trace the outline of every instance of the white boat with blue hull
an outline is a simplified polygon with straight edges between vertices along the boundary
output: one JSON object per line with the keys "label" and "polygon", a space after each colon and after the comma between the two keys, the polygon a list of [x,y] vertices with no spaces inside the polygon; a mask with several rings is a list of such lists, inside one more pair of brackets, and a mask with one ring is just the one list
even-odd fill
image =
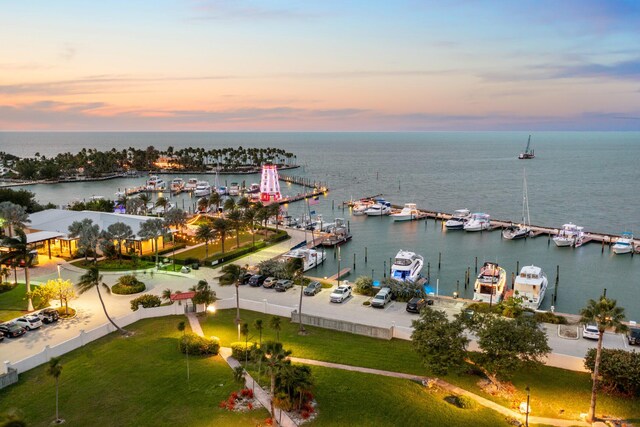
{"label": "white boat with blue hull", "polygon": [[408,281],[415,282],[419,277],[424,264],[424,258],[422,256],[410,251],[400,250],[397,254],[391,268],[391,278],[402,281]]}
{"label": "white boat with blue hull", "polygon": [[616,241],[616,243],[612,246],[612,250],[614,254],[623,254],[632,253],[634,250],[634,235],[630,232],[624,232]]}
{"label": "white boat with blue hull", "polygon": [[391,211],[391,203],[383,200],[377,200],[375,204],[374,204],[363,212],[368,216],[378,216],[389,215]]}

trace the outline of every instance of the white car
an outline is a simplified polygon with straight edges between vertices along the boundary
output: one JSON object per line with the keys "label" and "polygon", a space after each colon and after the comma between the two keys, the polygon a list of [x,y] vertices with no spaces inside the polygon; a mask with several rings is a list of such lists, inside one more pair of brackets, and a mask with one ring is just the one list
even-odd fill
{"label": "white car", "polygon": [[583,327],[583,332],[582,334],[583,338],[598,340],[599,338],[599,331],[597,325],[593,323],[588,323],[590,324],[585,324]]}
{"label": "white car", "polygon": [[42,327],[42,322],[38,316],[23,316],[25,317],[18,318],[14,320],[14,323],[24,328],[28,331]]}
{"label": "white car", "polygon": [[350,296],[351,296],[352,289],[350,285],[342,285],[338,287],[330,294],[330,301],[332,302],[341,303],[345,300]]}

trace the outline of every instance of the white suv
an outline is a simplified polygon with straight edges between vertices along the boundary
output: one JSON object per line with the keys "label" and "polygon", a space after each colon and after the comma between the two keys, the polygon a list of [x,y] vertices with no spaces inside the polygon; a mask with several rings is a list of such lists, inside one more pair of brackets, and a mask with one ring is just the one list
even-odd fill
{"label": "white suv", "polygon": [[583,338],[598,340],[599,338],[599,331],[597,325],[594,323],[588,323],[590,324],[585,324],[583,327],[583,332],[582,334]]}
{"label": "white suv", "polygon": [[20,318],[15,319],[14,322],[18,325],[25,328],[28,331],[42,327],[42,322],[38,316],[25,316]]}
{"label": "white suv", "polygon": [[349,285],[341,285],[333,291],[330,295],[330,301],[332,302],[341,303],[345,300],[350,296],[351,296],[351,286]]}

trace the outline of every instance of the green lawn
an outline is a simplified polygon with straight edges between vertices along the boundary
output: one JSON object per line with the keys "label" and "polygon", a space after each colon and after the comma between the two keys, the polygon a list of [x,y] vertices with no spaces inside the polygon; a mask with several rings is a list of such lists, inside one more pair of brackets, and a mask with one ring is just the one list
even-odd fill
{"label": "green lawn", "polygon": [[[26,313],[28,303],[26,297],[26,285],[23,283],[18,283],[16,287],[9,291],[0,293],[0,322],[2,322],[10,320],[20,316]],[[35,306],[37,301],[33,301]],[[32,290],[34,285],[32,283]]]}
{"label": "green lawn", "polygon": [[[201,260],[205,259],[206,254],[205,245],[202,245],[176,254],[175,258],[178,260],[183,260],[189,258],[196,258]],[[208,253],[209,257],[220,252],[222,250],[220,241],[209,242],[208,249]],[[225,252],[228,252],[236,248],[236,239],[235,235],[232,237],[228,235],[225,239]],[[250,233],[242,232],[240,235],[240,246],[252,242],[252,237]],[[262,240],[263,236],[261,235],[255,235],[255,242],[257,243]],[[163,256],[169,257],[170,253]]]}
{"label": "green lawn", "polygon": [[[130,259],[124,259],[120,260],[116,259],[104,259],[98,261],[97,264],[100,270],[107,271],[123,271],[139,269],[146,269],[154,267],[155,263],[150,261],[138,260],[135,265]],[[93,260],[90,259],[86,261],[82,259],[74,261],[70,263],[79,268],[88,268],[94,265]],[[162,254],[159,259],[162,260]]]}
{"label": "green lawn", "polygon": [[[176,328],[177,323],[185,319],[182,315],[163,318],[143,320],[127,328],[135,332],[134,337],[124,338],[115,333],[89,344],[62,357],[63,370],[60,379],[60,413],[67,425],[98,426],[149,426],[168,425],[201,426],[221,425],[228,426],[255,426],[269,416],[265,409],[243,413],[234,413],[219,408],[218,404],[241,386],[233,381],[231,368],[219,357],[190,357],[191,380],[189,389],[187,385],[185,357],[177,349],[179,333]],[[48,426],[55,416],[55,381],[46,375],[46,366],[41,366],[20,375],[20,382],[0,391],[0,413],[5,413],[12,408],[18,408],[29,426]]]}
{"label": "green lawn", "polygon": [[[382,340],[330,330],[307,326],[308,336],[297,335],[298,325],[290,323],[289,319],[283,318],[280,339],[286,348],[292,350],[294,356],[298,357],[427,376],[432,375],[421,364],[409,341],[399,340]],[[517,395],[510,401],[491,396],[483,392],[477,384],[479,377],[465,374],[442,377],[447,381],[509,407],[526,398],[525,386],[529,385],[531,389],[532,405],[537,416],[577,419],[580,413],[587,412],[590,399],[591,384],[589,374],[548,367],[543,367],[539,369],[519,372],[512,380],[517,389]],[[640,422],[640,400],[602,394],[598,396],[597,414],[615,415],[636,422]],[[206,321],[201,321],[205,335],[213,335],[219,337],[222,345],[228,346],[230,342],[237,341],[237,330],[234,324],[235,310],[219,310],[215,315],[210,315]],[[241,314],[243,323],[248,322],[253,341],[258,341],[258,335],[253,327],[254,319],[262,318],[265,326],[263,333],[263,340],[275,339],[275,332],[268,327],[270,315],[243,310]]]}

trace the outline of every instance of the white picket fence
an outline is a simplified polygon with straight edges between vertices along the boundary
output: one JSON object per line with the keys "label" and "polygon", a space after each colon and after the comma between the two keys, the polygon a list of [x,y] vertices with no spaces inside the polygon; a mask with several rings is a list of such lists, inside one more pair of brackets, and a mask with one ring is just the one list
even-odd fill
{"label": "white picket fence", "polygon": [[[241,297],[240,302],[240,308],[246,310],[284,317],[291,318],[291,312],[295,310],[297,307],[292,307],[274,304],[269,303],[266,299],[259,301],[243,299]],[[221,299],[216,302],[216,309],[227,309],[236,308],[236,299],[232,297],[232,298]]]}

